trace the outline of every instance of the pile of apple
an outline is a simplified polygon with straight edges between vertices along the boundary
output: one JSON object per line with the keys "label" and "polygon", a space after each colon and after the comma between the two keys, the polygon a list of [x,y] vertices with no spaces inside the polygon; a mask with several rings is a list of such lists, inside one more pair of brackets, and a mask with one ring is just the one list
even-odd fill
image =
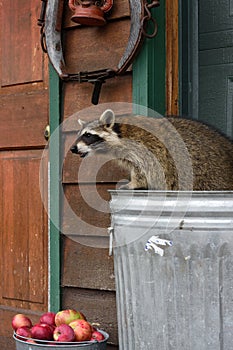
{"label": "pile of apple", "polygon": [[62,342],[70,342],[93,341],[101,341],[105,339],[103,334],[100,332],[87,321],[85,316],[80,311],[69,309],[60,311],[58,313],[48,312],[43,314],[39,319],[39,323],[32,325],[30,318],[23,314],[16,314],[12,320],[12,327],[19,339],[32,343],[36,343],[36,340],[41,341],[52,341],[58,344]]}

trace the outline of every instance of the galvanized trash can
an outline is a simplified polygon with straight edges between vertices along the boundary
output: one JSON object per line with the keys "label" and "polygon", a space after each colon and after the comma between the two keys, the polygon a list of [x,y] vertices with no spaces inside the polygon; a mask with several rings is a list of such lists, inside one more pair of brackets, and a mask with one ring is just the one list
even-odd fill
{"label": "galvanized trash can", "polygon": [[[116,283],[119,340],[120,350],[228,350],[233,349],[233,192],[188,192],[124,191],[110,191],[112,197],[111,204],[113,236],[113,247]],[[173,245],[160,246],[161,250],[156,252],[156,244],[148,245],[152,236],[168,242],[172,241]]]}
{"label": "galvanized trash can", "polygon": [[88,341],[84,342],[73,342],[65,343],[59,342],[61,343],[57,343],[54,341],[49,341],[37,340],[35,339],[36,343],[32,343],[25,341],[29,339],[29,338],[20,337],[21,339],[17,338],[16,334],[14,332],[13,338],[15,339],[16,345],[16,350],[47,350],[51,349],[56,350],[66,350],[64,349],[71,350],[106,350],[107,345],[107,341],[109,337],[108,333],[105,332],[101,330],[98,330],[104,335],[105,339],[104,340],[97,342],[98,341],[92,342]]}

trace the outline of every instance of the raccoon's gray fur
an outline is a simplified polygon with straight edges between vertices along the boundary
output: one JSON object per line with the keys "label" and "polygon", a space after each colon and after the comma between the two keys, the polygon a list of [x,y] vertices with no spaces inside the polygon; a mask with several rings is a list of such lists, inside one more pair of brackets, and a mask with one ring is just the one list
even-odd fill
{"label": "raccoon's gray fur", "polygon": [[115,116],[112,110],[106,110],[98,120],[86,123],[79,120],[82,127],[78,134],[78,138],[71,151],[78,154],[82,157],[99,153],[104,153],[113,159],[122,167],[131,171],[131,181],[123,188],[132,189],[179,190],[233,190],[233,144],[230,140],[211,128],[197,121],[177,117],[159,118],[151,118],[140,116]]}

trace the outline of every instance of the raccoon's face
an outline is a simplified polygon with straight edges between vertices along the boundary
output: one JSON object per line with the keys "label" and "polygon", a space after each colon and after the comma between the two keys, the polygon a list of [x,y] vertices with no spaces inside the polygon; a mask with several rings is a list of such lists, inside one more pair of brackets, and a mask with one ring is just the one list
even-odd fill
{"label": "raccoon's face", "polygon": [[118,134],[114,130],[115,117],[114,113],[110,110],[106,110],[99,119],[89,123],[86,123],[80,120],[79,122],[83,128],[79,131],[77,139],[74,145],[70,149],[72,153],[79,154],[82,158],[95,153],[104,153],[108,152],[112,145],[117,142],[118,138]]}
{"label": "raccoon's face", "polygon": [[96,133],[95,129],[91,129],[90,127],[84,127],[79,131],[77,139],[75,143],[71,148],[71,151],[74,153],[79,154],[82,158],[92,153],[101,149],[104,141],[104,139]]}

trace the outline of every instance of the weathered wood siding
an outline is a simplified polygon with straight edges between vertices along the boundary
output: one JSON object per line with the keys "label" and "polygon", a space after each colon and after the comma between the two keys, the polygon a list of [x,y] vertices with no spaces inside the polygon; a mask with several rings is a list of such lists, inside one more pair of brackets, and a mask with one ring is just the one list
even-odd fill
{"label": "weathered wood siding", "polygon": [[[113,259],[108,253],[108,237],[107,228],[110,224],[110,215],[91,207],[82,196],[83,188],[90,194],[96,190],[106,203],[110,200],[108,189],[113,188],[121,176],[116,167],[110,171],[109,164],[104,166],[98,174],[97,183],[93,182],[91,175],[95,163],[91,161],[86,170],[86,177],[80,184],[78,180],[78,173],[81,161],[79,157],[68,152],[65,157],[62,176],[64,194],[66,198],[66,202],[63,207],[63,226],[81,236],[75,241],[64,235],[62,241],[62,308],[72,307],[82,310],[90,321],[97,323],[110,334],[109,349],[117,349],[117,324]],[[76,73],[80,71],[90,71],[105,68],[115,68],[120,60],[128,40],[130,25],[128,0],[115,0],[111,15],[106,26],[99,28],[78,26],[70,21],[71,12],[66,6],[64,21],[64,55],[67,67],[69,73]],[[81,117],[85,120],[92,119],[99,115],[104,108],[100,104],[112,102],[132,102],[132,86],[131,71],[124,76],[108,80],[102,87],[99,103],[100,105],[93,108],[89,114],[84,112]],[[63,87],[63,120],[69,121],[69,117],[75,113],[91,106],[91,100],[93,85],[89,83],[79,84],[75,82],[64,82]],[[67,206],[71,207],[75,214],[85,222],[91,225],[92,229],[79,228],[69,217],[67,210]],[[74,129],[80,127],[71,120],[71,125],[62,133],[66,146],[74,136]],[[101,238],[95,231],[95,226],[103,228],[104,233]],[[83,236],[89,236],[89,241],[82,241]],[[100,244],[106,248],[97,248]]]}
{"label": "weathered wood siding", "polygon": [[[89,160],[84,179],[77,180],[81,162],[78,156],[66,152],[63,167],[63,174],[62,178],[65,201],[62,214],[64,227],[68,228],[79,236],[76,242],[64,235],[62,242],[62,308],[72,307],[81,309],[91,321],[99,323],[110,335],[110,342],[109,349],[117,349],[117,324],[113,259],[108,254],[108,241],[107,228],[110,224],[110,215],[91,207],[82,196],[83,189],[91,194],[97,190],[100,197],[107,202],[110,198],[108,189],[114,188],[119,179],[126,178],[128,174],[121,174],[117,168],[112,168],[113,165],[107,164],[98,172],[96,182],[92,180],[92,174],[99,160]],[[128,1],[124,0],[115,0],[113,10],[108,23],[105,27],[100,28],[82,27],[70,21],[71,11],[66,7],[63,25],[64,39],[64,55],[69,74],[81,71],[115,67],[118,63],[128,40],[130,25],[130,17]],[[77,121],[70,117],[75,113],[82,111],[80,119],[89,120],[96,118],[105,108],[100,104],[112,102],[132,102],[132,75],[130,70],[126,75],[108,80],[102,87],[99,105],[88,110],[84,110],[91,105],[91,97],[94,85],[87,83],[79,84],[75,82],[63,82],[63,121],[68,121],[63,132],[64,146],[66,150],[74,135]],[[167,1],[167,35],[166,89],[167,95],[166,108],[167,114],[178,114],[178,0],[172,5]],[[71,219],[68,213],[69,206],[76,215],[89,225],[89,228],[77,227],[77,223]],[[100,238],[97,228],[104,228],[104,234]],[[102,244],[107,248],[96,248]]]}
{"label": "weathered wood siding", "polygon": [[[37,322],[39,315],[48,309],[48,243],[47,226],[48,219],[42,203],[39,185],[39,174],[42,154],[46,142],[44,138],[44,130],[48,122],[48,64],[47,55],[43,54],[40,45],[40,32],[36,22],[40,14],[40,1],[24,0],[4,1],[0,1],[0,144],[0,239],[0,268],[1,272],[0,297],[0,349],[5,350],[14,350],[15,346],[12,336],[11,320],[14,314],[21,313],[27,313],[33,322]],[[46,182],[47,171],[45,168],[44,181]]]}

